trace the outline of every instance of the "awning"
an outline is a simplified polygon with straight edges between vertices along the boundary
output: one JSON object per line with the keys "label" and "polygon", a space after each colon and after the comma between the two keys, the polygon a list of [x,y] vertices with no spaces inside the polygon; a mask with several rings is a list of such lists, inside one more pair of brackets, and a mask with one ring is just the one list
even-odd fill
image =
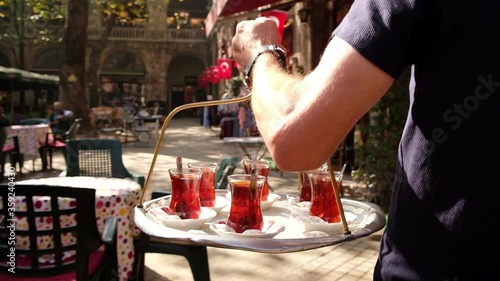
{"label": "awning", "polygon": [[59,83],[59,77],[54,75],[50,75],[37,73],[19,69],[13,68],[9,68],[0,66],[0,80],[12,80],[16,82],[21,82],[41,84],[56,85]]}
{"label": "awning", "polygon": [[297,0],[231,0],[217,0],[212,7],[206,18],[205,22],[205,26],[206,36],[208,37],[218,20],[222,18],[231,16],[235,16],[252,12],[267,10],[279,5],[284,4],[288,4],[299,1]]}

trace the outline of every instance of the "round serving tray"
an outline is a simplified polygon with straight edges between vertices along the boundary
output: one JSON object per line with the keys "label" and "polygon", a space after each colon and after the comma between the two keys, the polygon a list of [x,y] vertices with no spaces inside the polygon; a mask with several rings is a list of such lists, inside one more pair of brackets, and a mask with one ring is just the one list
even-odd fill
{"label": "round serving tray", "polygon": [[135,225],[143,232],[149,235],[154,241],[184,245],[217,247],[265,253],[282,253],[302,251],[333,245],[362,238],[380,230],[385,226],[385,216],[381,209],[375,204],[348,199],[341,199],[345,211],[355,215],[355,219],[349,222],[350,234],[332,234],[325,237],[306,237],[296,227],[301,224],[288,218],[294,208],[287,208],[286,195],[280,194],[281,198],[268,210],[264,212],[264,220],[278,220],[285,223],[285,230],[273,238],[246,238],[224,237],[210,230],[209,222],[227,218],[228,213],[222,211],[213,219],[206,223],[201,230],[191,231],[183,231],[167,227],[150,219],[146,214],[148,207],[163,199],[161,198],[143,202],[142,207],[135,207]]}

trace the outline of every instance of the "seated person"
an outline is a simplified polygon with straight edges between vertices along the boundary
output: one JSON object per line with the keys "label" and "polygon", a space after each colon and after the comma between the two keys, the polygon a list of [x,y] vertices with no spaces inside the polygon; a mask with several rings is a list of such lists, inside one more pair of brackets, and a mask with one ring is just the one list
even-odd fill
{"label": "seated person", "polygon": [[148,117],[152,116],[150,114],[144,107],[140,106],[138,111],[137,114],[138,117]]}
{"label": "seated person", "polygon": [[49,123],[52,130],[55,134],[62,134],[69,130],[73,122],[74,118],[74,113],[69,110],[64,110],[61,102],[57,101],[53,103],[53,111],[49,117]]}

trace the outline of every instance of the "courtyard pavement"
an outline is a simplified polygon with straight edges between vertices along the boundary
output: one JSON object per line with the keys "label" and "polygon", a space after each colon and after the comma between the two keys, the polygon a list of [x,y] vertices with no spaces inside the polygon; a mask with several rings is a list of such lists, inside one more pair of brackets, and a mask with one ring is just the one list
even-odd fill
{"label": "courtyard pavement", "polygon": [[[265,254],[228,249],[208,248],[210,273],[212,281],[244,281],[267,280],[273,281],[318,280],[324,281],[372,280],[373,269],[378,255],[380,232],[371,236],[338,245],[300,252],[283,254]],[[217,161],[221,155],[239,155],[244,157],[243,153],[235,144],[226,144],[219,138],[217,129],[202,127],[198,118],[179,118],[171,121],[161,146],[151,179],[146,199],[152,191],[169,189],[169,178],[167,169],[175,166],[175,157],[182,156],[185,162],[194,161]],[[174,255],[150,253],[146,255],[145,281],[193,281],[189,265],[183,257]],[[123,145],[123,159],[125,167],[131,172],[147,176],[150,169],[155,149],[155,144],[153,140],[149,143],[127,143]],[[271,171],[269,181],[275,192],[297,193],[297,173]],[[18,176],[19,180],[31,178],[58,176],[66,167],[61,153],[55,153],[53,170],[42,172],[29,172],[32,168],[32,160],[26,161],[22,176]],[[344,179],[344,187],[356,186],[347,174]],[[35,169],[40,170],[41,162],[38,158],[35,162]],[[244,171],[239,166],[235,173]]]}

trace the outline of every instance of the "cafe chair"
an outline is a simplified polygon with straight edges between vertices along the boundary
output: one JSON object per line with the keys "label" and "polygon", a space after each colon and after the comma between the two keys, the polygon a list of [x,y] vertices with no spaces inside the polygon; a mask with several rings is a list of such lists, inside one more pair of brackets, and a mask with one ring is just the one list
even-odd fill
{"label": "cafe chair", "polygon": [[[154,237],[152,237],[142,232],[139,240],[135,247],[136,257],[136,281],[144,281],[145,253],[157,253],[179,255],[187,259],[193,276],[193,281],[210,281],[210,277],[207,248],[204,246],[190,246],[166,243],[161,241],[156,241]],[[152,200],[169,194],[161,192],[152,192]]]}
{"label": "cafe chair", "polygon": [[67,142],[66,155],[66,176],[80,176],[101,177],[124,178],[131,178],[143,187],[146,177],[129,172],[123,164],[122,155],[122,144],[120,140],[112,139],[107,139],[91,138],[89,139],[70,140]]}
{"label": "cafe chair", "polygon": [[[60,133],[58,132],[48,132],[46,136],[45,145],[41,149],[41,155],[43,168],[45,169],[47,165],[47,155],[48,159],[49,168],[52,169],[53,156],[53,152],[57,150],[63,151],[64,159],[66,159],[66,155],[65,155],[67,143],[70,140],[75,139],[77,132],[81,126],[82,118],[76,118],[68,130],[68,131]],[[52,134],[52,138],[50,137]]]}
{"label": "cafe chair", "polygon": [[228,182],[227,177],[227,176],[232,175],[237,167],[238,163],[242,160],[242,158],[238,156],[228,156],[224,158],[223,158],[219,165],[219,167],[215,176],[215,185],[216,189],[227,189]]}
{"label": "cafe chair", "polygon": [[[116,227],[117,221],[115,217],[106,218],[102,234],[99,234],[96,222],[95,208],[88,208],[95,205],[95,190],[91,189],[43,185],[36,186],[18,184],[13,187],[1,183],[0,188],[0,194],[3,206],[0,212],[0,280],[19,281],[33,280],[40,281],[67,281],[74,280],[78,281],[95,280],[116,280],[117,267],[116,236]],[[15,195],[18,200],[14,214],[8,208],[11,204],[12,188],[15,188]],[[50,201],[50,210],[44,210],[37,209],[40,198]],[[51,221],[52,227],[37,227],[42,220]],[[17,219],[17,225],[13,231],[11,219]],[[14,244],[10,243],[14,234],[17,242],[13,251]],[[7,257],[14,254],[14,259]]]}
{"label": "cafe chair", "polygon": [[[16,164],[19,166],[19,173],[22,173],[23,164],[21,160],[21,157],[19,145],[18,136],[12,135],[14,136],[0,136],[0,145],[1,149],[0,158],[1,173],[0,180],[4,177],[5,173],[5,169],[6,159],[9,155],[11,166],[15,168]],[[4,130],[2,128],[0,135],[5,134]]]}
{"label": "cafe chair", "polygon": [[[154,240],[154,238],[150,237],[146,234],[142,232],[139,244],[136,246],[138,255],[136,259],[136,268],[138,281],[142,281],[144,272],[145,253],[149,252],[154,253],[159,253],[180,255],[186,258],[190,266],[193,277],[195,281],[205,281],[210,280],[210,277],[207,250],[205,246],[191,246],[172,244]],[[218,170],[214,178],[216,189],[226,189],[228,183],[227,176],[233,174],[241,160],[241,157],[235,156],[227,156],[220,161]],[[154,191],[150,199],[154,199],[168,195],[171,193],[160,191]]]}

